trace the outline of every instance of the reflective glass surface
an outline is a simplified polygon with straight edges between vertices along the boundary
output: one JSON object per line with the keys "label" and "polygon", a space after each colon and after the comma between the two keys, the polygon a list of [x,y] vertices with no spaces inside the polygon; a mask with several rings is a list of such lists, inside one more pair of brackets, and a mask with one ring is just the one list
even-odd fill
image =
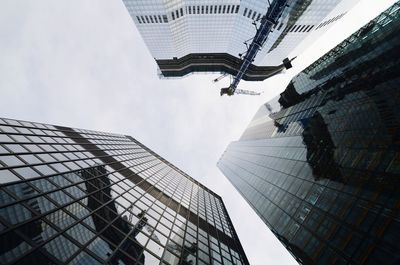
{"label": "reflective glass surface", "polygon": [[261,107],[239,140],[230,144],[219,162],[218,166],[278,238],[301,264],[397,264],[400,260],[398,239],[400,235],[400,218],[399,214],[400,196],[400,150],[399,146],[400,118],[400,56],[400,4],[396,3],[391,7],[319,59],[296,76],[281,95]]}
{"label": "reflective glass surface", "polygon": [[248,264],[247,260],[224,205],[220,197],[131,137],[127,136],[0,118],[0,264],[164,264]]}
{"label": "reflective glass surface", "polygon": [[[236,57],[247,49],[244,43],[254,37],[256,32],[253,22],[257,24],[266,13],[271,2],[273,1],[261,0],[174,0],[170,1],[158,0],[123,0],[125,5],[153,57],[157,60],[180,58],[190,54],[213,54],[226,53]],[[314,40],[320,36],[325,30],[344,15],[358,0],[294,0],[288,2],[288,6],[263,47],[255,59],[254,64],[274,66],[282,64],[282,60],[286,58],[305,38],[311,35]]]}

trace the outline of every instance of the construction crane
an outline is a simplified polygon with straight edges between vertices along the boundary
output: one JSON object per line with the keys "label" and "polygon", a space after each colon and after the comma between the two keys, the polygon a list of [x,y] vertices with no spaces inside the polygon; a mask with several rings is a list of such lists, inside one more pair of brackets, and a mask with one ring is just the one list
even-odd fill
{"label": "construction crane", "polygon": [[231,95],[229,89],[230,88],[222,88],[220,93],[222,97],[223,94],[228,94],[230,96],[234,94],[236,94],[251,95],[256,96],[261,94],[261,92],[257,92],[248,90],[236,89]]}
{"label": "construction crane", "polygon": [[[136,215],[139,220],[134,226],[135,226],[135,229],[132,234],[133,237],[136,237],[139,232],[140,231],[141,231],[143,227],[147,226],[147,222],[148,220],[145,216],[147,211],[143,210],[141,212]],[[134,205],[132,204],[128,209],[128,211],[127,211],[129,215],[128,218],[127,217],[129,223],[132,224],[132,217],[134,216],[134,212],[133,214],[132,209]]]}
{"label": "construction crane", "polygon": [[236,89],[235,92],[235,94],[251,95],[257,96],[255,95],[261,95],[262,92],[258,92],[247,90],[240,89]]}
{"label": "construction crane", "polygon": [[183,248],[179,245],[175,243],[170,241],[166,246],[167,249],[171,252],[180,257],[179,260],[178,264],[185,265],[189,265],[193,264],[192,259],[191,261],[190,255],[191,255],[195,256],[198,249],[198,245],[197,242],[191,242],[193,243],[186,242]]}
{"label": "construction crane", "polygon": [[223,74],[219,77],[213,80],[214,84],[215,83],[219,81],[226,77],[228,74],[229,73],[225,73]]}
{"label": "construction crane", "polygon": [[[151,236],[152,239],[159,243],[161,243],[158,237],[154,232],[154,228],[150,227],[147,222],[148,220],[145,216],[146,212],[147,211],[143,210],[141,212],[136,215],[139,219],[139,221],[136,225],[136,229],[133,233],[134,238],[138,233],[138,232],[142,230],[142,228],[145,228]],[[131,211],[134,205],[133,203],[128,209],[129,210],[128,212],[129,214],[127,220],[128,218],[129,223],[133,224],[132,223],[132,219],[134,214]]]}
{"label": "construction crane", "polygon": [[[250,91],[250,90],[237,89],[233,92],[236,94],[251,95],[256,96],[261,94],[261,92]],[[227,72],[219,77],[213,80],[214,83],[219,81],[228,75]],[[221,95],[222,97],[223,93],[229,93],[228,88],[224,88],[222,89],[221,90]]]}
{"label": "construction crane", "polygon": [[288,0],[273,0],[272,5],[270,2],[270,5],[265,16],[262,17],[259,28],[257,30],[256,34],[243,57],[243,61],[241,66],[237,74],[232,81],[230,86],[226,88],[222,88],[220,92],[221,96],[225,94],[232,96],[235,92],[237,87],[243,76],[247,70],[254,60],[256,56],[266,42],[267,38],[273,27],[273,26],[277,24],[278,20],[282,14],[284,9],[287,5]]}

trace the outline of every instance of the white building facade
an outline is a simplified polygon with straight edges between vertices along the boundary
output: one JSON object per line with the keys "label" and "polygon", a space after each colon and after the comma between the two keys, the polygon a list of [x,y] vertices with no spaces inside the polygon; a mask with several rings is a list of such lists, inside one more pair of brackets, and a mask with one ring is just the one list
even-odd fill
{"label": "white building facade", "polygon": [[[228,54],[239,58],[238,54],[246,52],[245,40],[250,44],[256,32],[253,22],[265,15],[272,0],[138,0],[123,0],[131,16],[153,57],[157,60],[169,60],[178,59],[190,54]],[[273,66],[280,65],[289,54],[293,57],[297,55],[290,53],[308,37],[316,38],[343,16],[359,0],[291,0],[264,46],[255,59],[254,64],[260,66]]]}

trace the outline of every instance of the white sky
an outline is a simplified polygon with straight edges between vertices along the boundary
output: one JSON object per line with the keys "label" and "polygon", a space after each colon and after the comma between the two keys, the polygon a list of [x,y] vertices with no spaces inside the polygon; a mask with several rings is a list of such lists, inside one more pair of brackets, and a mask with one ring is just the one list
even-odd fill
{"label": "white sky", "polygon": [[265,92],[259,97],[243,96],[219,97],[219,88],[228,85],[228,79],[214,85],[211,81],[216,75],[193,75],[183,79],[159,80],[156,74],[156,64],[147,50],[122,1],[96,0],[1,0],[0,5],[0,116],[5,117],[131,135],[186,172],[222,196],[251,264],[255,265],[296,264],[294,260],[216,167],[216,163],[230,141],[238,139],[260,105],[282,92],[291,78],[309,64],[396,1],[392,0],[363,0],[303,54],[297,58],[292,69],[285,73],[263,82],[241,83],[240,88]]}

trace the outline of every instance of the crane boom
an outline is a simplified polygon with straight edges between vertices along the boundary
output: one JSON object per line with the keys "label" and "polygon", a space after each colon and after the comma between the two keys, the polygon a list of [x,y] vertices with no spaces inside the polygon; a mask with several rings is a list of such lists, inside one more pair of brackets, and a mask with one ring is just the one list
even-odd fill
{"label": "crane boom", "polygon": [[221,80],[229,74],[227,73],[225,73],[223,74],[217,78],[212,81],[215,83]]}
{"label": "crane boom", "polygon": [[235,92],[235,94],[239,94],[250,95],[259,95],[262,93],[248,90],[236,89]]}

